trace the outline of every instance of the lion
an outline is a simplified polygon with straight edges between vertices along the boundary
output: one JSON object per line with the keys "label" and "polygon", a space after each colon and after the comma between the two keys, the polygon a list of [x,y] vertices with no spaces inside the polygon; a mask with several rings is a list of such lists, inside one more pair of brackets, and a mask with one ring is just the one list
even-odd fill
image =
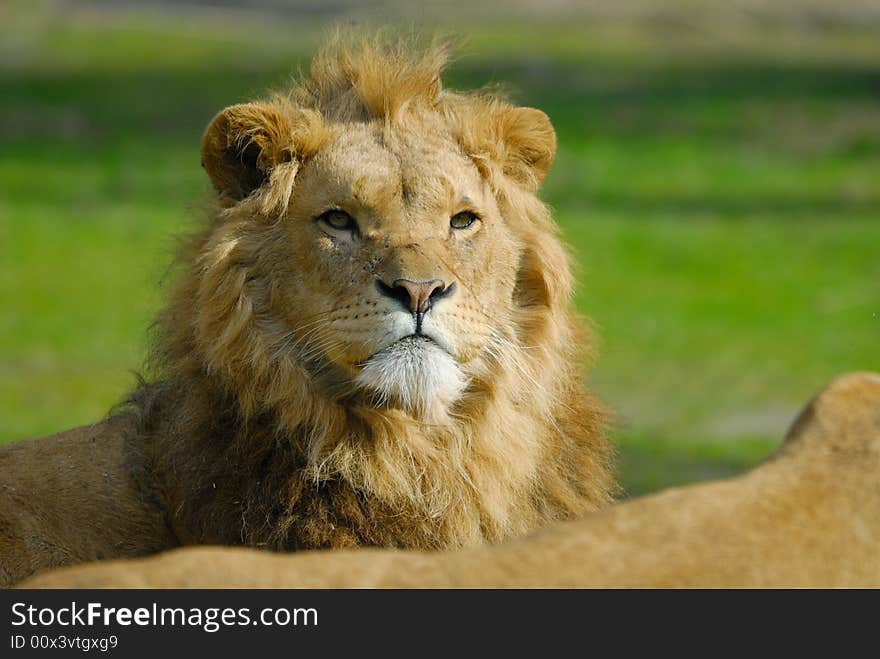
{"label": "lion", "polygon": [[227,107],[210,122],[201,141],[202,164],[217,196],[203,226],[187,238],[178,259],[180,274],[160,315],[147,376],[122,409],[102,423],[0,448],[0,583],[9,585],[41,569],[94,560],[141,556],[184,545],[241,545],[277,551],[370,547],[441,550],[495,543],[598,510],[615,497],[614,450],[607,436],[609,412],[585,387],[582,370],[592,348],[588,331],[572,310],[572,270],[556,224],[537,194],[556,154],[556,134],[545,112],[517,106],[491,91],[454,92],[443,88],[440,78],[450,50],[442,44],[416,49],[401,41],[341,37],[320,52],[298,82],[263,99]]}
{"label": "lion", "polygon": [[186,548],[145,559],[116,561],[61,569],[26,581],[24,588],[162,587],[763,587],[880,587],[880,374],[852,373],[833,380],[798,416],[778,453],[749,473],[728,480],[695,484],[616,504],[575,521],[559,522],[524,538],[512,539],[493,546],[429,553],[368,550],[281,555],[234,548]]}

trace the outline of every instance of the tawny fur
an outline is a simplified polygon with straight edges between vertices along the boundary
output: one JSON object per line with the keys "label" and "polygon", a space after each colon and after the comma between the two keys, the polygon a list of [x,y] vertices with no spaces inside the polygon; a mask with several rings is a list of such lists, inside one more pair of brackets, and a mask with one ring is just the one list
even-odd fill
{"label": "tawny fur", "polygon": [[788,433],[786,444],[775,456],[751,472],[732,479],[702,483],[620,503],[576,521],[559,523],[532,535],[492,546],[435,553],[389,551],[313,552],[288,556],[231,548],[192,548],[177,550],[144,560],[106,562],[60,570],[27,581],[24,587],[81,588],[110,587],[423,587],[880,587],[880,374],[855,373],[836,378],[804,409]]}
{"label": "tawny fur", "polygon": [[[417,51],[405,46],[338,40],[315,58],[309,77],[265,100],[226,108],[210,123],[202,142],[202,163],[217,192],[217,203],[201,229],[188,238],[179,259],[179,277],[161,317],[147,378],[112,425],[57,439],[87,455],[106,442],[122,442],[125,461],[116,466],[120,498],[152,522],[162,510],[166,524],[130,541],[127,555],[156,551],[155,538],[173,538],[163,544],[241,544],[282,550],[371,546],[439,549],[492,543],[603,507],[614,495],[613,450],[605,437],[606,411],[584,388],[582,369],[591,344],[571,309],[572,281],[567,255],[549,211],[536,195],[556,152],[555,134],[547,117],[538,110],[517,107],[487,92],[454,93],[441,88],[445,47]],[[383,294],[377,281],[392,283],[403,278],[456,284],[418,321],[431,345],[409,363],[431,369],[432,378],[391,381],[400,360],[380,364],[375,356],[411,331],[414,316]],[[40,567],[118,555],[88,530],[88,489],[79,508],[71,502],[70,517],[86,522],[79,550],[40,554],[40,541],[23,551],[15,535],[50,518],[40,510],[42,493],[32,492],[35,523],[9,520],[0,544],[12,581]],[[335,207],[357,218],[358,230],[341,231],[316,218]],[[478,219],[463,230],[451,229],[450,217],[463,211]],[[36,482],[63,467],[27,462]],[[12,490],[20,486],[14,463],[1,477]],[[63,549],[65,535],[46,530]]]}
{"label": "tawny fur", "polygon": [[[183,257],[186,271],[161,321],[163,332],[156,361],[160,378],[135,397],[142,414],[141,435],[176,530],[187,542],[240,543],[283,549],[375,545],[434,549],[493,542],[595,509],[610,501],[612,452],[604,437],[604,410],[583,388],[581,367],[588,344],[569,308],[572,282],[566,255],[547,209],[534,194],[551,163],[556,139],[544,113],[512,106],[483,92],[467,95],[443,92],[439,79],[445,55],[442,47],[417,54],[400,48],[374,47],[363,41],[354,51],[338,44],[316,58],[309,77],[284,95],[222,112],[205,134],[202,156],[223,202],[206,229],[192,238]],[[347,383],[369,352],[328,338],[315,291],[285,292],[298,280],[313,288],[326,263],[309,263],[315,248],[303,226],[314,223],[308,199],[325,194],[329,177],[340,177],[334,157],[359,176],[343,182],[344,196],[363,204],[376,219],[353,252],[356,268],[336,278],[329,318],[350,307],[367,317],[376,300],[365,301],[374,278],[444,276],[458,281],[457,324],[446,336],[465,336],[457,355],[466,366],[468,385],[461,397],[428,419],[356,394]],[[446,228],[452,209],[434,211],[459,174],[486,197],[482,212],[491,244],[456,246],[432,233],[436,214]],[[376,168],[392,152],[391,169],[376,174],[333,144],[341,144]],[[313,365],[313,344],[330,345],[343,355],[321,354]],[[253,144],[256,170],[241,164]],[[241,180],[262,181],[254,190],[241,189]]]}

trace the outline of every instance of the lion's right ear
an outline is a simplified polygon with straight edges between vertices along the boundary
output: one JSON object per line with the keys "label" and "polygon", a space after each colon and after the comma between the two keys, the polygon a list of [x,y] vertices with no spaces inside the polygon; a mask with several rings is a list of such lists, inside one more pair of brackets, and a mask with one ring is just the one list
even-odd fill
{"label": "lion's right ear", "polygon": [[[296,109],[281,101],[268,101],[234,105],[227,108],[214,117],[203,135],[201,147],[202,163],[224,206],[230,206],[245,198],[284,170],[287,188],[291,187],[296,168],[296,162],[318,150],[326,136],[319,116],[311,111]],[[285,204],[291,190],[275,190],[270,197]]]}
{"label": "lion's right ear", "polygon": [[293,155],[293,131],[290,121],[276,104],[258,102],[231,106],[220,112],[211,122],[203,135],[201,148],[202,164],[225,206],[230,205],[246,197],[266,182],[273,167],[283,162],[291,160]]}

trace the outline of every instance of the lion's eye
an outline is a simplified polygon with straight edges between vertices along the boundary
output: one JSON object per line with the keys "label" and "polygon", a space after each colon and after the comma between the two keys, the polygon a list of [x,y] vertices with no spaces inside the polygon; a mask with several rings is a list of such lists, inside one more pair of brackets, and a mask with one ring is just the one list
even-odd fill
{"label": "lion's eye", "polygon": [[346,212],[338,209],[334,209],[326,212],[319,216],[318,220],[322,222],[331,228],[338,231],[357,231],[357,222]]}
{"label": "lion's eye", "polygon": [[454,229],[465,229],[471,226],[476,221],[479,219],[477,215],[470,211],[463,211],[452,216],[450,220],[450,226]]}

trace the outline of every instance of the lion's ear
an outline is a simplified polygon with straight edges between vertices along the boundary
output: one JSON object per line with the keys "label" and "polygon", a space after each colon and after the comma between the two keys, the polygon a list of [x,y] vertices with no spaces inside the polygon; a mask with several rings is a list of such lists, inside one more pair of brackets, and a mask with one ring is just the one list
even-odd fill
{"label": "lion's ear", "polygon": [[504,173],[518,183],[534,191],[538,189],[548,174],[556,154],[557,142],[555,132],[548,116],[540,110],[526,107],[512,107],[499,111],[495,117],[497,133],[504,143],[503,158],[501,163]]}
{"label": "lion's ear", "polygon": [[543,112],[533,108],[512,106],[495,98],[487,98],[472,100],[450,94],[448,98],[450,114],[462,145],[479,166],[486,161],[491,161],[512,181],[532,192],[536,192],[548,174],[556,153],[556,135],[548,116]]}
{"label": "lion's ear", "polygon": [[267,181],[274,167],[293,159],[295,130],[290,117],[276,103],[256,102],[231,106],[219,113],[211,122],[203,135],[201,147],[202,164],[225,205],[230,205],[243,199]]}

